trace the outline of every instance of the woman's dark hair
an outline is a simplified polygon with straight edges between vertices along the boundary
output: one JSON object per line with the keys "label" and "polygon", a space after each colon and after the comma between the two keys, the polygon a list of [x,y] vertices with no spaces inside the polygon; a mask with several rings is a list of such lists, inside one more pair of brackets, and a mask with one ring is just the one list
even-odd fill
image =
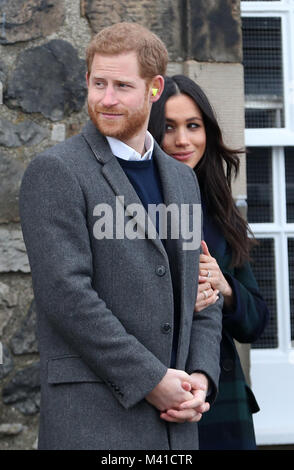
{"label": "woman's dark hair", "polygon": [[206,133],[206,148],[203,156],[194,169],[197,176],[202,195],[209,213],[220,228],[232,251],[232,266],[240,266],[246,261],[250,259],[250,250],[255,240],[248,237],[248,231],[252,235],[247,223],[241,215],[234,202],[231,190],[231,180],[238,175],[240,162],[238,154],[244,153],[244,150],[231,150],[224,144],[221,131],[212,108],[203,90],[191,79],[182,75],[176,75],[172,77],[165,77],[165,85],[163,93],[159,100],[153,104],[148,129],[160,146],[165,134],[166,125],[165,118],[165,103],[172,96],[182,94],[189,95],[198,106],[202,114]]}

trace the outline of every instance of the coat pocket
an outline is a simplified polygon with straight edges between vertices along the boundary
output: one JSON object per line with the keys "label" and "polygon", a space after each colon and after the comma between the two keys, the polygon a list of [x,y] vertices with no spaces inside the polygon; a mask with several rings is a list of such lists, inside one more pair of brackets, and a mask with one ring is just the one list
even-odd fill
{"label": "coat pocket", "polygon": [[102,379],[94,374],[79,356],[62,356],[58,357],[55,357],[48,359],[48,383],[51,384],[73,383],[80,382],[98,382],[103,383]]}

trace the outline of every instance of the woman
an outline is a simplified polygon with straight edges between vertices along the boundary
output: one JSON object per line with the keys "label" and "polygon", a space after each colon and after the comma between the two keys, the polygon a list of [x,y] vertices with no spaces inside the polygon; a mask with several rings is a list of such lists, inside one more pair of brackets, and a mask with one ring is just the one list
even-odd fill
{"label": "woman", "polygon": [[[204,240],[202,246],[203,251],[200,257],[199,284],[195,310],[199,311],[214,301],[219,290],[224,297],[223,318],[223,329],[220,360],[221,370],[218,398],[209,412],[205,413],[199,423],[200,449],[256,449],[252,413],[257,412],[259,408],[252,392],[246,383],[234,342],[234,338],[241,343],[252,343],[259,337],[265,326],[268,316],[268,311],[265,303],[260,294],[249,263],[249,253],[253,241],[247,236],[248,226],[237,210],[231,192],[231,177],[238,174],[239,164],[238,153],[224,146],[220,129],[206,95],[194,81],[182,75],[177,75],[171,78],[166,77],[165,88],[160,100],[153,104],[149,125],[149,130],[166,153],[194,169],[198,179],[202,195]],[[212,289],[207,289],[208,281]]]}

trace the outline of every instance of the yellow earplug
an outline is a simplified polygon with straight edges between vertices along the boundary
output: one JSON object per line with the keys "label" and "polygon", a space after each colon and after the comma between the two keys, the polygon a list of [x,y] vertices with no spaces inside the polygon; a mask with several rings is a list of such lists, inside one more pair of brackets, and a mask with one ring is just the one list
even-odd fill
{"label": "yellow earplug", "polygon": [[156,88],[152,88],[152,92],[153,96],[157,96],[156,95],[158,91],[158,89]]}

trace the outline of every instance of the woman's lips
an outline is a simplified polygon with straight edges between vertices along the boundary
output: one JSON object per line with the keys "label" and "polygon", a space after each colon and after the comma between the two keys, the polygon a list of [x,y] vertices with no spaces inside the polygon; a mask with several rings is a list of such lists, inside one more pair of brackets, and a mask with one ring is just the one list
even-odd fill
{"label": "woman's lips", "polygon": [[172,157],[178,160],[185,160],[191,157],[194,153],[194,151],[190,151],[192,152],[184,152],[174,153],[173,152]]}

